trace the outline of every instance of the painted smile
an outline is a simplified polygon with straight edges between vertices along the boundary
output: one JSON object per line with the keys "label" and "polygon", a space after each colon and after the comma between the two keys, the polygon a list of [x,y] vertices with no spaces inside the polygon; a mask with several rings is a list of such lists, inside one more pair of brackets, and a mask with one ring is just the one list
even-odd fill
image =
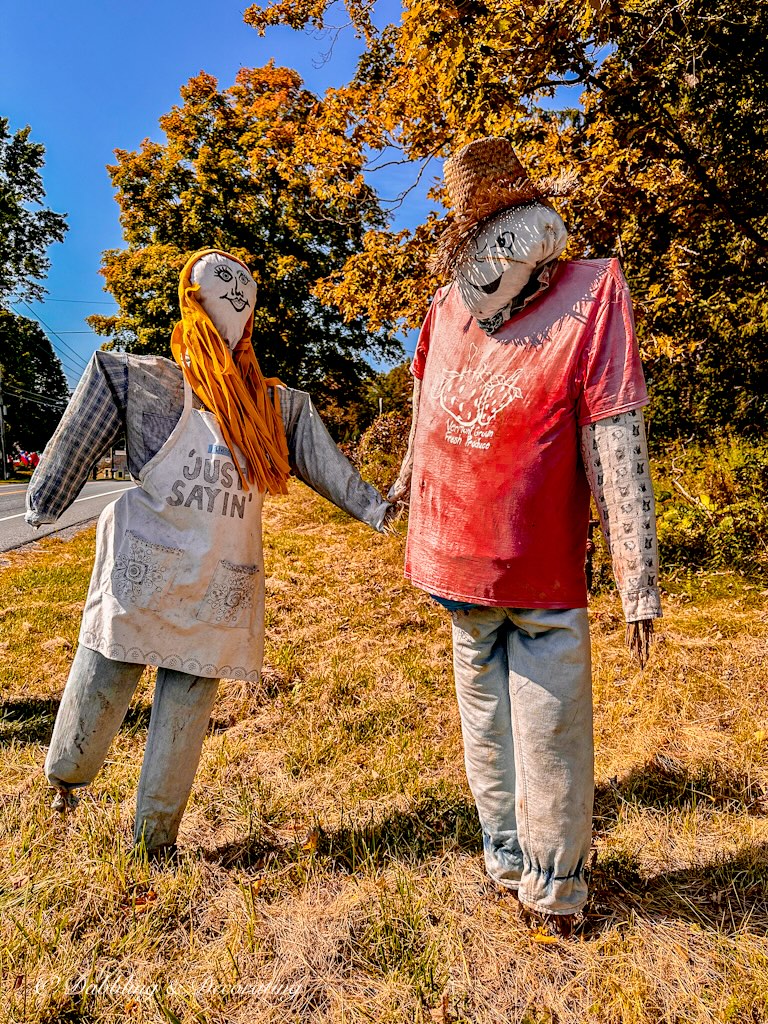
{"label": "painted smile", "polygon": [[496,279],[486,284],[482,284],[478,286],[483,292],[489,295],[495,293],[498,289],[502,280],[503,275],[501,275]]}
{"label": "painted smile", "polygon": [[237,312],[241,312],[250,305],[248,301],[243,295],[233,295],[227,294],[220,297],[229,301]]}
{"label": "painted smile", "polygon": [[486,284],[476,284],[470,281],[462,274],[463,279],[470,285],[488,295],[495,293],[498,289],[502,281],[503,275],[501,275],[494,280]]}

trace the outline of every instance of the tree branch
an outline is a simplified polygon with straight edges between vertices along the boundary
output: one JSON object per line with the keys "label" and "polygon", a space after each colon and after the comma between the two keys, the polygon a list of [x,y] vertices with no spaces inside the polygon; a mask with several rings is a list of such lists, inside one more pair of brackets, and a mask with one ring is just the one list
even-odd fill
{"label": "tree branch", "polygon": [[[672,144],[694,178],[711,200],[713,206],[719,209],[739,230],[742,235],[750,240],[764,253],[768,253],[768,241],[753,226],[750,222],[734,209],[730,201],[707,172],[702,164],[700,157],[688,142],[675,122],[672,114],[659,102],[655,111],[659,116],[661,129],[668,142]],[[596,75],[588,74],[586,83],[605,95],[621,96],[620,94],[604,85]],[[640,95],[636,94],[637,102],[646,118],[652,118],[654,111],[647,106]]]}

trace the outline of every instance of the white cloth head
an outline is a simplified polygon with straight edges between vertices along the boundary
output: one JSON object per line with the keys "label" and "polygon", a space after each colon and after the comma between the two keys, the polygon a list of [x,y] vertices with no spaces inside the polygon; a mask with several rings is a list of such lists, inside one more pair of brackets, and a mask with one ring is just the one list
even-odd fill
{"label": "white cloth head", "polygon": [[457,266],[456,281],[462,301],[484,329],[486,324],[501,325],[509,316],[516,300],[535,272],[562,252],[567,242],[567,230],[560,216],[550,207],[537,202],[505,210],[487,223],[478,234],[473,251]]}
{"label": "white cloth head", "polygon": [[220,335],[232,351],[242,338],[246,325],[254,310],[257,286],[249,272],[237,261],[221,253],[208,253],[195,262],[192,268],[190,278],[193,284],[199,285],[198,300]]}

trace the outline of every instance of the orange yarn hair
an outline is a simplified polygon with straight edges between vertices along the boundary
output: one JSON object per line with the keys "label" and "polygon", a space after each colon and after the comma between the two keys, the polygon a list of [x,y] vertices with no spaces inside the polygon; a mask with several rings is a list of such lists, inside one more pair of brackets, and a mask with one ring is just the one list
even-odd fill
{"label": "orange yarn hair", "polygon": [[[190,256],[180,274],[179,299],[181,316],[172,333],[171,351],[194,392],[215,417],[230,450],[243,486],[247,490],[252,483],[258,490],[272,494],[287,493],[287,482],[290,471],[286,439],[280,412],[278,388],[282,383],[276,378],[264,379],[252,346],[253,313],[248,320],[243,335],[232,353],[196,297],[199,286],[191,282],[191,270],[196,261],[207,254],[216,253],[238,262],[248,271],[247,266],[230,254],[217,249],[202,249]],[[235,453],[238,447],[246,460],[245,476]],[[269,398],[267,387],[273,387],[273,402]]]}

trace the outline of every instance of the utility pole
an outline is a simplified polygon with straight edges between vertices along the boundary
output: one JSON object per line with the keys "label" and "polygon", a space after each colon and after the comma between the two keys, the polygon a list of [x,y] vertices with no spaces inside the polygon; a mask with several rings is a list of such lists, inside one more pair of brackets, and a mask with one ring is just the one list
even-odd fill
{"label": "utility pole", "polygon": [[2,368],[0,365],[0,448],[2,456],[2,481],[7,480],[7,464],[5,444],[5,407],[3,403],[2,384]]}

